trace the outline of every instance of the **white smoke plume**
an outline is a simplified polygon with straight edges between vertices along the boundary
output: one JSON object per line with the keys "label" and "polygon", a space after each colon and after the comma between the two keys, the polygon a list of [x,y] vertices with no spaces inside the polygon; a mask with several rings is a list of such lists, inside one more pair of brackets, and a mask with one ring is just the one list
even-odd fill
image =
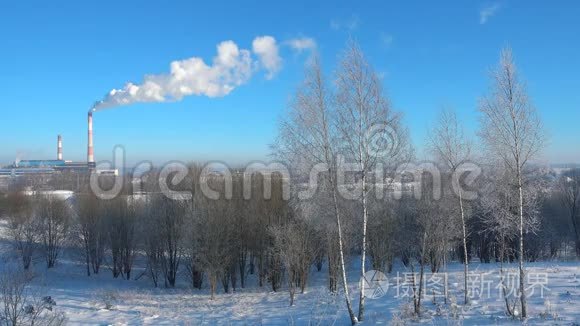
{"label": "white smoke plume", "polygon": [[282,60],[279,55],[276,40],[270,36],[263,36],[253,39],[253,51],[257,58],[256,60],[250,50],[241,49],[232,41],[221,42],[217,47],[217,53],[211,65],[206,64],[202,58],[197,57],[171,62],[169,74],[146,75],[141,84],[128,83],[121,89],[113,89],[100,101],[96,102],[91,110],[94,111],[141,102],[155,102],[178,101],[187,96],[194,95],[198,96],[203,95],[210,97],[219,97],[227,95],[237,87],[247,82],[255,72],[261,69],[266,69],[266,78],[271,79],[280,69]]}

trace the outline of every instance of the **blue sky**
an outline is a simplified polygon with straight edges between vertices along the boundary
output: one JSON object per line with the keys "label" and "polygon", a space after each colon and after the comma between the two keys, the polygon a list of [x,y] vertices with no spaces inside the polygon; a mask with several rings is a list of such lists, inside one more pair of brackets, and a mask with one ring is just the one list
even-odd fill
{"label": "blue sky", "polygon": [[395,108],[403,112],[414,143],[420,151],[427,131],[442,106],[454,107],[474,138],[477,127],[477,101],[488,89],[488,70],[497,62],[500,49],[508,44],[512,47],[519,68],[527,82],[529,92],[544,121],[551,140],[544,157],[551,162],[580,162],[580,42],[579,3],[575,1],[546,2],[542,1],[400,1],[353,2],[324,1],[315,6],[309,1],[232,1],[228,3],[220,1],[23,1],[0,1],[0,111],[0,164],[11,162],[16,158],[45,159],[55,157],[56,134],[63,134],[65,159],[86,160],[86,116],[88,108],[113,88],[120,89],[128,82],[141,83],[145,75],[168,73],[171,61],[200,57],[210,65],[220,42],[232,39],[240,49],[251,49],[255,37],[267,35],[275,38],[281,60],[276,73],[270,79],[267,69],[260,69],[241,85],[223,97],[189,96],[180,101],[157,103],[139,103],[95,113],[95,155],[97,160],[110,159],[114,144],[125,146],[129,163],[147,159],[160,163],[171,160],[221,160],[231,162],[265,159],[276,132],[278,120],[300,80],[310,51],[296,52],[287,42],[294,39],[313,38],[329,76],[349,36],[357,39],[376,70],[382,75],[385,88]]}

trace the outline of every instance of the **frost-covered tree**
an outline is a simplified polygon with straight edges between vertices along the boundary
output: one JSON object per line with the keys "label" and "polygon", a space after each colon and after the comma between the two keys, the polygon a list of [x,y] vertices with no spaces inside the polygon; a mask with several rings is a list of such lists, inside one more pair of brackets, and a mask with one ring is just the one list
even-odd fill
{"label": "frost-covered tree", "polygon": [[525,211],[524,194],[525,178],[524,171],[529,164],[544,147],[545,139],[541,122],[534,107],[529,98],[524,84],[520,79],[510,49],[506,48],[501,52],[499,65],[492,72],[492,87],[490,93],[482,99],[479,108],[481,115],[481,124],[480,135],[488,153],[497,159],[508,172],[506,176],[516,191],[517,197],[518,234],[519,244],[519,294],[521,306],[521,318],[527,318],[527,310],[525,288],[524,247],[524,221]]}
{"label": "frost-covered tree", "polygon": [[271,227],[270,231],[273,237],[274,243],[272,248],[274,252],[284,264],[290,297],[290,305],[294,305],[295,294],[299,288],[304,293],[311,266],[317,253],[316,242],[316,235],[315,231],[306,221],[300,220],[293,220],[286,224]]}
{"label": "frost-covered tree", "polygon": [[[359,46],[354,41],[350,41],[339,65],[336,78],[337,82],[337,92],[335,100],[337,111],[337,119],[336,124],[339,130],[340,152],[349,163],[356,163],[360,181],[357,196],[360,201],[362,241],[361,246],[361,278],[366,273],[367,236],[367,230],[369,210],[369,195],[371,190],[382,191],[382,186],[384,182],[382,178],[385,167],[394,169],[402,160],[406,160],[409,153],[406,131],[401,124],[401,115],[394,111],[384,93],[379,77],[368,62]],[[364,287],[360,287],[358,321],[364,320],[365,300]],[[377,168],[381,170],[378,176],[374,173]]]}
{"label": "frost-covered tree", "polygon": [[328,194],[330,198],[330,208],[336,224],[337,245],[342,286],[345,293],[345,299],[350,319],[353,325],[357,323],[357,319],[353,310],[346,276],[345,259],[345,253],[343,223],[338,199],[336,175],[337,168],[336,161],[337,147],[336,149],[337,133],[332,120],[336,113],[333,103],[330,90],[325,82],[318,57],[313,57],[307,68],[304,80],[300,88],[296,92],[286,116],[282,119],[277,140],[273,147],[276,156],[288,163],[300,174],[307,177],[310,170],[316,166],[320,167],[323,183],[327,184]]}
{"label": "frost-covered tree", "polygon": [[[454,180],[450,180],[458,186],[460,177],[458,169],[460,165],[470,159],[471,151],[471,144],[464,134],[463,128],[458,121],[454,111],[445,110],[440,113],[438,124],[433,128],[430,134],[430,138],[428,142],[431,151],[439,161],[441,166],[445,168]],[[464,303],[468,304],[468,267],[469,263],[468,258],[467,242],[468,234],[464,202],[461,187],[459,186],[456,192],[459,210],[462,233],[462,241],[464,264]]]}

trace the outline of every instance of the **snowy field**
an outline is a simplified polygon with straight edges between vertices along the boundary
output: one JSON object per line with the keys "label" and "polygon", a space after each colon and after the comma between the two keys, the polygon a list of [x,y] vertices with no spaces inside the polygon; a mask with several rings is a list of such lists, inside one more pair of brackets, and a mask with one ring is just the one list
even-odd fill
{"label": "snowy field", "polygon": [[[35,293],[51,296],[56,303],[56,309],[65,314],[69,324],[102,325],[348,325],[349,321],[342,295],[332,295],[327,291],[325,267],[320,273],[313,269],[306,293],[297,295],[294,307],[289,307],[289,296],[286,290],[274,293],[266,286],[258,288],[255,275],[250,275],[247,287],[230,294],[219,292],[215,299],[211,301],[208,289],[198,290],[189,288],[183,277],[176,289],[154,288],[146,275],[137,280],[114,279],[109,270],[103,269],[100,275],[86,276],[84,266],[78,263],[72,252],[66,252],[55,269],[46,270],[41,259],[37,260],[34,267],[35,277],[31,286]],[[470,290],[476,295],[469,306],[454,305],[455,300],[462,303],[463,266],[453,262],[447,267],[448,303],[444,303],[442,282],[445,278],[444,273],[426,275],[423,320],[411,319],[406,312],[412,310],[412,304],[406,294],[410,289],[405,282],[410,276],[404,266],[397,264],[390,275],[385,294],[379,298],[367,300],[367,313],[364,325],[414,324],[419,323],[438,325],[459,324],[471,325],[520,324],[520,322],[506,317],[504,313],[504,301],[500,299],[498,289],[498,265],[473,263],[471,267]],[[528,324],[557,325],[580,325],[580,264],[576,262],[544,262],[527,264],[530,283],[529,313]],[[1,241],[3,267],[9,265],[16,260],[10,243],[4,237]],[[358,293],[357,270],[354,265],[349,276],[352,297]],[[142,270],[137,267],[133,275],[140,275]],[[516,265],[507,267],[516,271]],[[358,304],[358,298],[352,302]]]}

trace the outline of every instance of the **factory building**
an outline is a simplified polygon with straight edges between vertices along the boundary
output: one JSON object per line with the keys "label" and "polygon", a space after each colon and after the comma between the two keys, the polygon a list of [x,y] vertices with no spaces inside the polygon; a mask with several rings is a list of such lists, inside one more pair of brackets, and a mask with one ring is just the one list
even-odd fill
{"label": "factory building", "polygon": [[88,114],[88,130],[87,153],[87,162],[75,162],[63,159],[63,140],[60,134],[57,138],[57,146],[56,159],[40,160],[16,160],[13,164],[0,169],[0,178],[14,178],[24,176],[41,176],[48,177],[56,173],[69,173],[86,174],[93,173],[111,175],[118,175],[118,170],[97,170],[94,158],[93,129],[93,114],[91,110]]}
{"label": "factory building", "polygon": [[13,175],[17,176],[21,175],[42,174],[52,174],[58,172],[67,172],[88,173],[95,168],[95,162],[72,162],[74,161],[63,160],[62,138],[59,134],[57,142],[57,152],[56,159],[40,160],[17,160],[11,165],[0,170],[0,175]]}

